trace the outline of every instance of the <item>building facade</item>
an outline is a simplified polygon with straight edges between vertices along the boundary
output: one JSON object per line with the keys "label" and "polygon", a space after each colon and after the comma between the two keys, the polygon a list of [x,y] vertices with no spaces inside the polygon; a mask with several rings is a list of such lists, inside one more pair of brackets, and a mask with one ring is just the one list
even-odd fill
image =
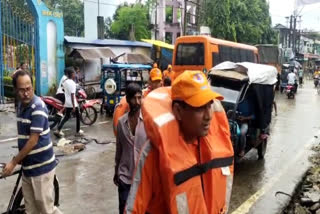
{"label": "building facade", "polygon": [[[292,31],[290,35],[290,29],[284,25],[278,24],[273,28],[278,32],[278,35],[279,47],[285,49],[291,49],[296,53],[305,54],[309,53],[310,54],[315,54],[319,55],[320,53],[320,41],[318,40],[313,39],[309,36],[309,33],[305,32],[297,31],[296,33],[296,37],[294,40],[292,37]],[[293,45],[294,43],[295,41],[295,46]]]}
{"label": "building facade", "polygon": [[158,0],[150,9],[151,19],[151,23],[153,26],[152,35],[152,39],[164,41],[170,44],[174,44],[175,40],[180,36],[186,34],[188,35],[197,33],[198,26],[198,16],[197,11],[200,4],[200,0]]}

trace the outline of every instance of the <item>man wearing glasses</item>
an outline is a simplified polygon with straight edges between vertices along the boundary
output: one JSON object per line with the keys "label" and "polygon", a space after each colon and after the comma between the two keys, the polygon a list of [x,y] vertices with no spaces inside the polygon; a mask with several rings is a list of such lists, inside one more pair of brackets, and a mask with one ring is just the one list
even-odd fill
{"label": "man wearing glasses", "polygon": [[11,175],[17,164],[22,164],[22,187],[25,203],[26,213],[31,214],[50,214],[48,213],[58,214],[62,213],[54,205],[53,193],[54,189],[53,182],[55,173],[56,161],[50,136],[50,132],[48,120],[48,111],[45,105],[40,98],[34,95],[32,83],[32,76],[26,71],[21,70],[16,72],[13,78],[13,85],[17,94],[18,102],[17,112],[18,144],[19,152],[5,167],[2,172],[3,177]]}

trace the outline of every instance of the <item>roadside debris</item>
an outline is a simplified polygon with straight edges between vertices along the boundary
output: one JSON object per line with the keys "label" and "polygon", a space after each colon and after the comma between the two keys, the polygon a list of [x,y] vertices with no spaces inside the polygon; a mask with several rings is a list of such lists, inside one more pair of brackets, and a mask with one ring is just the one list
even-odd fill
{"label": "roadside debris", "polygon": [[10,104],[0,104],[0,112],[15,113],[14,103],[13,105],[13,103],[8,103]]}
{"label": "roadside debris", "polygon": [[289,205],[283,212],[283,214],[320,214],[320,144],[313,147],[315,154],[310,159],[312,166],[307,172],[303,180],[297,189],[296,193],[293,197]]}
{"label": "roadside debris", "polygon": [[55,152],[57,157],[66,156],[74,154],[82,151],[85,150],[87,144],[94,142],[97,144],[109,144],[113,142],[111,140],[107,141],[99,142],[97,139],[85,137],[72,137],[74,138],[70,138],[66,139],[67,138],[62,138],[56,143],[54,143],[54,146],[56,146]]}

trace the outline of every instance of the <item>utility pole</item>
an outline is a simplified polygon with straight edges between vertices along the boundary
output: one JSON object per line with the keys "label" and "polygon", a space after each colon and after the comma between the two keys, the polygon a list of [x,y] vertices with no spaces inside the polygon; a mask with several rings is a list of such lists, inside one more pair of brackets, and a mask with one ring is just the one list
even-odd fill
{"label": "utility pole", "polygon": [[287,47],[291,48],[292,47],[291,43],[292,45],[292,29],[293,25],[292,27],[293,16],[291,14],[290,18],[290,22],[289,35],[289,46]]}
{"label": "utility pole", "polygon": [[200,31],[201,21],[200,23],[201,13],[202,9],[200,0],[197,0],[197,4],[196,15],[196,21],[197,31],[201,32]]}
{"label": "utility pole", "polygon": [[183,35],[186,35],[187,23],[187,0],[184,0],[184,24]]}
{"label": "utility pole", "polygon": [[[289,35],[289,34],[287,30],[286,30],[285,34],[284,39],[285,48],[288,48],[289,47],[288,43],[289,41],[289,37],[288,39]],[[289,16],[284,18],[286,18],[286,26],[288,30],[289,28],[289,19],[290,17]]]}
{"label": "utility pole", "polygon": [[100,16],[100,0],[98,0],[98,16]]}
{"label": "utility pole", "polygon": [[296,53],[296,30],[297,18],[295,15],[294,17],[293,32],[293,52]]}
{"label": "utility pole", "polygon": [[156,0],[156,4],[155,2],[156,6],[155,13],[155,40],[157,40],[157,35],[158,31],[157,27],[158,29],[157,17],[158,11],[157,13],[158,9],[158,4]]}
{"label": "utility pole", "polygon": [[104,21],[104,17],[102,16],[100,16],[100,0],[98,0],[98,9],[97,24],[97,31],[98,39],[104,39],[105,25]]}

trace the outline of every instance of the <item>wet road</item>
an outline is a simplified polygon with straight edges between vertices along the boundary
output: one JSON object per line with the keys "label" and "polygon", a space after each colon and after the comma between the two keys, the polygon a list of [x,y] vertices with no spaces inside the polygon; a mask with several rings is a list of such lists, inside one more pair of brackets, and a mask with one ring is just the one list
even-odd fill
{"label": "wet road", "polygon": [[[320,115],[319,107],[320,99],[310,82],[300,90],[294,100],[288,100],[284,94],[277,94],[278,116],[273,118],[272,133],[268,143],[267,153],[264,161],[258,161],[256,151],[249,152],[243,161],[237,166],[231,203],[230,212],[234,214],[243,213],[279,213],[279,209],[287,202],[286,196],[275,196],[276,191],[282,191],[290,194],[304,172],[308,166],[307,158],[310,145],[318,139],[313,137],[319,134],[320,126],[318,119]],[[117,190],[112,181],[114,169],[115,144],[101,145],[90,143],[86,150],[75,155],[59,158],[60,162],[57,169],[57,174],[59,178],[61,195],[60,202],[62,211],[67,214],[76,213],[117,213],[118,208]],[[0,163],[8,160],[16,153],[16,149],[10,148],[16,144],[14,140],[6,142],[6,139],[15,137],[15,126],[12,115],[5,116],[1,115],[1,120],[10,121],[7,125],[0,124]],[[102,115],[93,127],[82,127],[86,134],[101,141],[108,140],[114,141],[111,121]],[[4,211],[14,185],[15,177],[0,181],[0,212]],[[72,122],[67,124],[67,134],[72,134],[73,126]]]}

